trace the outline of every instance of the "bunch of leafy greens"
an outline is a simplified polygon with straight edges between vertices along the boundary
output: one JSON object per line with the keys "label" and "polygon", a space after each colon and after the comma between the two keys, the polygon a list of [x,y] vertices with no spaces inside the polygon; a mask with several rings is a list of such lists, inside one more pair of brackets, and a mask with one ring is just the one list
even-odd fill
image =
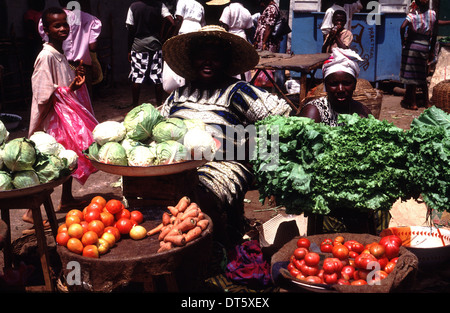
{"label": "bunch of leafy greens", "polygon": [[408,152],[405,132],[401,129],[386,121],[380,121],[371,116],[367,118],[361,118],[355,115],[339,115],[339,121],[343,126],[331,128],[324,137],[324,151],[318,157],[314,167],[315,174],[313,178],[314,191],[315,195],[328,209],[337,208],[349,208],[361,211],[374,210],[389,210],[397,198],[407,196],[411,188],[409,182],[409,173],[406,164]]}
{"label": "bunch of leafy greens", "polygon": [[[384,209],[389,209],[398,197],[404,196],[408,189],[409,174],[406,167],[407,153],[406,140],[404,131],[385,121],[380,121],[372,117],[363,119],[355,115],[339,115],[341,126],[331,127],[306,118],[292,117],[270,117],[257,123],[260,130],[262,125],[273,138],[273,132],[278,131],[279,140],[270,140],[258,135],[256,155],[252,161],[260,191],[261,199],[273,195],[277,197],[277,202],[285,206],[287,213],[296,214],[306,211],[321,214],[329,214],[333,208],[349,208],[362,211]],[[266,144],[273,149],[272,153],[264,153]],[[273,162],[276,148],[278,152],[278,162]]]}
{"label": "bunch of leafy greens", "polygon": [[260,193],[261,199],[272,195],[276,196],[278,203],[285,205],[288,212],[297,213],[303,209],[325,214],[328,210],[316,202],[316,197],[312,184],[315,161],[323,149],[323,136],[329,131],[329,127],[315,122],[309,118],[295,117],[271,116],[256,123],[258,130],[255,154],[251,159]]}
{"label": "bunch of leafy greens", "polygon": [[416,188],[420,191],[423,199],[429,208],[442,212],[449,209],[450,197],[450,115],[442,110],[435,107],[428,108],[417,118],[413,120],[407,137],[409,143],[410,151],[408,158],[408,167],[412,177],[412,181],[416,184]]}

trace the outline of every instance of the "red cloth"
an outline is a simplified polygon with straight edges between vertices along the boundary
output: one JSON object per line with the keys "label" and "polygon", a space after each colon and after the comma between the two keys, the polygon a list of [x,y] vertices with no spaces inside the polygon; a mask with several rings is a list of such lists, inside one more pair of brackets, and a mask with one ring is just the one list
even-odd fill
{"label": "red cloth", "polygon": [[238,283],[248,285],[262,285],[264,286],[269,284],[271,280],[270,273],[270,267],[268,263],[264,258],[260,247],[258,241],[254,240],[243,242],[243,245],[236,246],[231,256],[232,261],[227,264],[225,275],[231,280]]}

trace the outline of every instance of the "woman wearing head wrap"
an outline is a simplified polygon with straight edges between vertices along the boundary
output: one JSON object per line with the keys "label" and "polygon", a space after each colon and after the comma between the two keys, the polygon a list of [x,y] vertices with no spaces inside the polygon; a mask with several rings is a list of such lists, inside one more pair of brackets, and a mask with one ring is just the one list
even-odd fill
{"label": "woman wearing head wrap", "polygon": [[[222,243],[242,238],[244,216],[243,215],[243,201],[245,194],[254,178],[246,160],[238,156],[246,146],[244,142],[234,137],[236,129],[247,127],[270,115],[289,115],[291,109],[285,101],[264,90],[255,87],[246,82],[233,77],[252,69],[259,62],[259,56],[251,44],[243,38],[225,31],[221,26],[207,26],[196,32],[191,32],[173,37],[166,42],[163,47],[164,58],[174,72],[186,79],[186,84],[174,90],[166,100],[161,110],[162,116],[202,120],[206,125],[206,130],[222,143],[222,148],[212,161],[199,168],[198,203],[213,220],[216,235],[223,236]],[[228,229],[220,229],[225,224]]]}
{"label": "woman wearing head wrap", "polygon": [[348,49],[333,48],[331,56],[324,64],[322,68],[324,80],[324,85],[327,96],[316,99],[309,102],[301,109],[300,116],[308,117],[313,119],[317,122],[321,122],[333,126],[337,126],[338,114],[351,114],[356,113],[363,117],[367,117],[371,113],[370,109],[363,104],[353,99],[353,93],[356,87],[357,79],[360,70],[357,61],[362,61],[359,55],[352,50]]}

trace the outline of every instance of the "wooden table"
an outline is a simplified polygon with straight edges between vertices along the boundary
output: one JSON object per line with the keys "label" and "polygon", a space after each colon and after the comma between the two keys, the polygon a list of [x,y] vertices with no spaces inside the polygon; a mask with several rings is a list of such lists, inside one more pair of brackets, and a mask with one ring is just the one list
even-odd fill
{"label": "wooden table", "polygon": [[[255,68],[257,70],[251,81],[252,84],[260,72],[263,72],[276,88],[278,92],[291,106],[295,110],[299,112],[306,97],[308,89],[307,84],[307,75],[311,75],[313,77],[316,70],[322,66],[324,62],[329,58],[330,54],[326,53],[308,54],[292,54],[274,53],[267,51],[259,51],[260,60],[258,64]],[[301,73],[300,82],[299,106],[297,108],[287,97],[267,72],[267,70],[287,70]]]}
{"label": "wooden table", "polygon": [[49,256],[46,236],[44,232],[43,221],[40,207],[43,205],[49,222],[51,226],[52,234],[56,239],[58,224],[51,197],[55,187],[64,183],[70,176],[65,176],[49,183],[39,185],[31,187],[0,192],[0,203],[1,217],[8,227],[4,244],[4,262],[6,268],[12,268],[12,250],[11,235],[10,210],[28,208],[32,210],[38,248],[38,251],[43,272],[45,286],[28,287],[27,289],[31,291],[54,291],[55,287],[52,281]]}

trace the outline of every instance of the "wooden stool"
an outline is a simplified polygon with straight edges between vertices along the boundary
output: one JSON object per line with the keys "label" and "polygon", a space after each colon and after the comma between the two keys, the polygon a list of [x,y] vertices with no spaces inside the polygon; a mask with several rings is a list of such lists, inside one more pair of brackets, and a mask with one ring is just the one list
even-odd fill
{"label": "wooden stool", "polygon": [[38,192],[28,195],[0,199],[0,204],[1,216],[4,222],[8,225],[8,229],[4,245],[4,263],[6,268],[12,267],[12,250],[10,224],[10,214],[9,210],[28,208],[32,210],[38,248],[45,284],[44,286],[26,288],[30,290],[49,291],[54,291],[54,285],[52,282],[50,273],[48,248],[44,229],[42,216],[40,208],[43,203],[47,216],[50,223],[53,235],[56,238],[58,226],[56,216],[50,195],[53,191],[53,189],[49,189],[47,190],[41,190]]}

